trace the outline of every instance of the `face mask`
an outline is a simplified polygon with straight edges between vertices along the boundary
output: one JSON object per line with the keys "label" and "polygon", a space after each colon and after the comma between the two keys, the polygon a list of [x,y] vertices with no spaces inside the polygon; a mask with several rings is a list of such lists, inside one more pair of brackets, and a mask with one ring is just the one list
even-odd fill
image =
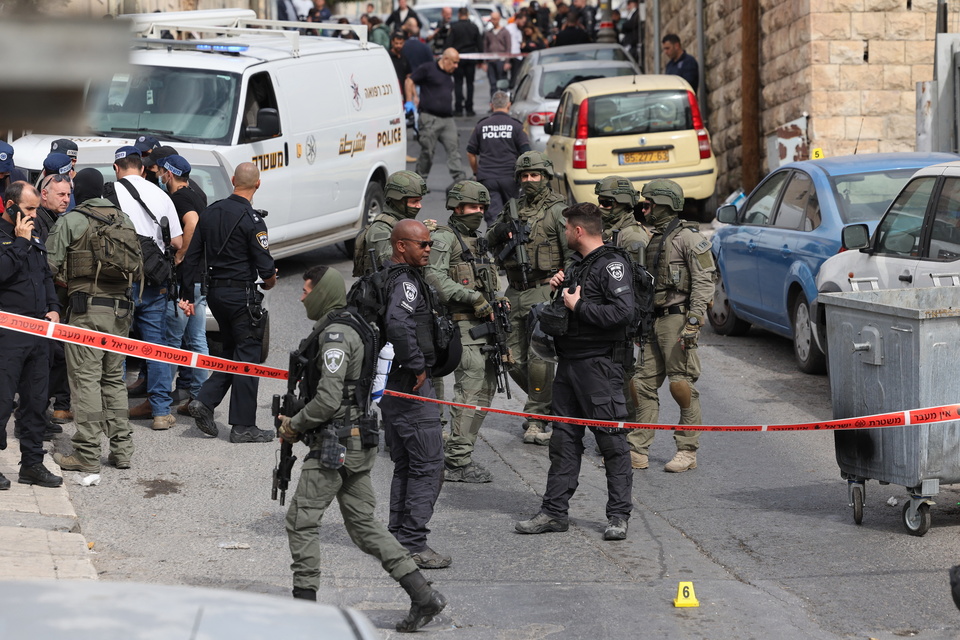
{"label": "face mask", "polygon": [[523,183],[522,186],[523,195],[529,198],[533,198],[540,194],[548,185],[547,181],[542,179],[541,181],[531,181]]}
{"label": "face mask", "polygon": [[646,215],[646,221],[655,228],[662,231],[677,214],[669,207],[665,205],[654,204],[652,208]]}
{"label": "face mask", "polygon": [[456,215],[454,220],[462,227],[469,232],[474,232],[478,230],[481,223],[482,223],[484,215],[481,211],[477,213]]}
{"label": "face mask", "polygon": [[413,219],[417,217],[421,210],[420,208],[412,207],[413,206],[404,205],[404,209],[405,217],[409,219]]}

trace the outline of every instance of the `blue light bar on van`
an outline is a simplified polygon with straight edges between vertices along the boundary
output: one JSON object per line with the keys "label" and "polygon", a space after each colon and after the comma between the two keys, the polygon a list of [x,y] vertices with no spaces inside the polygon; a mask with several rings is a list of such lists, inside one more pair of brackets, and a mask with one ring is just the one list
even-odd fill
{"label": "blue light bar on van", "polygon": [[217,41],[181,41],[165,39],[142,39],[134,41],[134,47],[139,48],[195,51],[230,54],[237,54],[245,52],[250,48],[249,45],[241,43]]}
{"label": "blue light bar on van", "polygon": [[229,44],[207,43],[197,43],[195,49],[199,51],[233,53],[240,53],[249,49],[249,45],[243,44]]}

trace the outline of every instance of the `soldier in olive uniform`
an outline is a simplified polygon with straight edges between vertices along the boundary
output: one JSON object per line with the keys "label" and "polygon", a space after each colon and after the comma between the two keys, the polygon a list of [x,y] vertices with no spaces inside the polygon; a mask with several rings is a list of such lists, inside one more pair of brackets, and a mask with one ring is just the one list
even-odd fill
{"label": "soldier in olive uniform", "polygon": [[[598,182],[595,188],[603,224],[603,241],[626,251],[636,267],[646,267],[646,252],[651,234],[634,216],[639,200],[639,193],[634,189],[630,180],[619,176],[610,176]],[[636,371],[635,363],[629,361],[625,367],[626,380],[625,385],[628,415],[635,417],[638,402],[631,381]]]}
{"label": "soldier in olive uniform", "polygon": [[[48,256],[55,278],[66,282],[70,301],[67,313],[68,324],[124,337],[128,336],[133,317],[134,302],[129,296],[131,283],[109,279],[97,273],[97,263],[92,258],[92,247],[97,238],[86,232],[91,223],[87,213],[103,219],[118,220],[123,227],[136,231],[128,216],[102,196],[103,176],[93,168],[79,171],[74,181],[75,197],[80,206],[60,217],[50,234],[48,242]],[[123,355],[68,343],[65,352],[77,431],[72,439],[75,452],[69,455],[53,454],[54,461],[63,469],[93,473],[100,472],[101,432],[109,439],[109,463],[120,469],[128,469],[134,449],[128,415],[128,395],[123,379]],[[139,278],[143,263],[137,263],[131,277]]]}
{"label": "soldier in olive uniform", "polygon": [[[510,316],[513,327],[509,342],[514,361],[510,371],[511,376],[528,396],[524,412],[550,415],[555,364],[541,359],[529,350],[528,315],[533,306],[551,299],[550,279],[571,258],[564,233],[565,222],[562,213],[566,206],[562,197],[550,188],[549,182],[554,176],[552,163],[543,152],[529,151],[519,157],[515,166],[515,176],[523,192],[518,200],[510,200],[486,236],[494,256],[498,256],[498,264],[505,269],[509,285],[505,293],[511,307]],[[520,223],[529,227],[529,238],[525,245],[527,262],[522,263],[516,250],[500,260],[499,255],[511,241],[511,204],[515,202]],[[527,420],[523,442],[530,444],[548,445],[550,437],[545,424],[537,420]]]}
{"label": "soldier in olive uniform", "polygon": [[287,513],[286,526],[293,563],[293,597],[316,601],[316,592],[320,584],[321,552],[318,528],[325,512],[335,497],[338,501],[347,532],[358,548],[380,560],[382,566],[411,596],[411,608],[406,618],[396,625],[399,631],[414,631],[428,622],[446,606],[446,598],[429,585],[409,553],[374,515],[376,502],[370,474],[377,456],[377,447],[363,448],[359,428],[354,428],[339,441],[347,450],[343,465],[337,469],[325,468],[321,462],[321,430],[332,424],[342,427],[356,425],[359,411],[353,391],[360,377],[365,356],[363,340],[354,328],[328,316],[346,307],[344,279],[336,270],[319,265],[306,271],[301,299],[309,318],[319,325],[332,320],[319,337],[320,353],[315,364],[320,373],[315,396],[294,417],[280,416],[279,437],[294,443],[309,434],[310,450],[304,461],[296,491]]}
{"label": "soldier in olive uniform", "polygon": [[[683,207],[684,199],[681,187],[671,180],[657,179],[646,184],[640,193],[646,200],[646,222],[653,227],[653,236],[647,248],[646,263],[655,279],[655,323],[647,354],[634,380],[639,397],[637,421],[654,425],[659,419],[659,401],[658,390],[665,378],[669,380],[670,393],[680,408],[680,425],[700,425],[702,421],[699,393],[694,386],[700,375],[701,367],[696,346],[708,304],[713,298],[715,268],[710,241],[700,233],[698,225],[677,218]],[[667,472],[682,472],[697,467],[696,453],[699,446],[699,432],[694,430],[678,430],[673,433],[678,452],[664,467]],[[633,430],[628,437],[633,468],[648,468],[648,451],[654,436],[653,430]]]}
{"label": "soldier in olive uniform", "polygon": [[[384,211],[375,217],[366,228],[361,231],[356,239],[353,276],[359,277],[380,269],[384,261],[390,258],[393,252],[390,239],[393,228],[399,220],[414,219],[420,213],[422,197],[427,193],[427,187],[424,179],[415,172],[404,170],[393,173],[389,176],[385,185],[385,198]],[[375,251],[377,262],[373,265],[370,255],[371,248]]]}
{"label": "soldier in olive uniform", "polygon": [[[496,371],[493,364],[481,349],[489,343],[489,336],[472,338],[469,331],[491,320],[494,309],[491,303],[497,300],[498,274],[488,258],[485,240],[476,234],[490,200],[489,192],[482,184],[472,181],[462,181],[455,184],[448,193],[446,207],[452,211],[448,226],[441,226],[431,233],[434,243],[426,273],[427,280],[433,286],[459,326],[463,353],[455,373],[454,402],[483,407],[489,407],[496,387]],[[491,473],[472,460],[475,442],[486,413],[454,406],[451,410],[452,434],[445,444],[445,481],[480,483],[492,481]]]}

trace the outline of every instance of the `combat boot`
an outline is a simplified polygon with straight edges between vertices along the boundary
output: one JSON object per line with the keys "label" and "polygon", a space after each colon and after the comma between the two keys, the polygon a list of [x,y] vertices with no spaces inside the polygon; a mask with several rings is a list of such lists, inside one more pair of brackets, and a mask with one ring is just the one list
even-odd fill
{"label": "combat boot", "polygon": [[63,424],[68,423],[73,421],[74,415],[72,411],[66,410],[54,410],[52,418],[52,422],[59,424]]}
{"label": "combat boot", "polygon": [[632,451],[630,452],[631,462],[632,469],[647,469],[649,466],[649,461],[648,454]]}
{"label": "combat boot", "polygon": [[432,588],[421,572],[417,570],[402,577],[398,582],[411,599],[411,607],[406,617],[396,625],[396,630],[404,633],[416,631],[428,623],[446,607],[447,601],[444,595]]}
{"label": "combat boot", "polygon": [[292,591],[293,598],[306,600],[316,602],[317,598],[316,591],[311,589],[296,587],[294,587]]}
{"label": "combat boot", "polygon": [[449,567],[452,563],[451,556],[441,554],[433,550],[429,546],[420,552],[411,554],[411,557],[420,569],[440,569]]}
{"label": "combat boot", "polygon": [[275,439],[275,434],[273,430],[262,430],[255,426],[246,426],[234,425],[231,430],[229,441],[232,443],[269,443]]}
{"label": "combat boot", "polygon": [[3,474],[0,474],[0,490],[9,490],[11,486],[10,480],[6,478]]}
{"label": "combat boot", "polygon": [[627,536],[628,525],[626,520],[618,517],[611,517],[608,522],[603,535],[603,539],[607,541],[625,540]]}
{"label": "combat boot", "polygon": [[523,437],[523,442],[526,444],[534,444],[542,446],[550,445],[549,444],[551,433],[546,431],[539,423],[529,423]]}
{"label": "combat boot", "polygon": [[41,463],[37,463],[28,467],[21,466],[19,473],[18,484],[38,485],[42,487],[54,488],[62,485],[62,478],[53,474]]}
{"label": "combat boot", "polygon": [[697,452],[693,450],[678,450],[674,457],[665,465],[664,470],[673,473],[678,473],[697,468]]}
{"label": "combat boot", "polygon": [[127,459],[122,459],[118,457],[115,453],[112,452],[108,454],[108,463],[118,469],[131,469],[131,462]]}
{"label": "combat boot", "polygon": [[468,465],[460,467],[445,467],[444,476],[444,481],[471,483],[487,483],[492,481],[492,474],[481,466],[471,461]]}
{"label": "combat boot", "polygon": [[215,438],[218,434],[218,428],[214,418],[214,411],[198,400],[192,400],[188,406],[188,410],[190,414],[195,420],[197,428],[205,434]]}
{"label": "combat boot", "polygon": [[528,520],[517,522],[515,526],[515,530],[520,533],[527,534],[539,534],[549,532],[566,532],[569,527],[568,521],[554,518],[542,512]]}
{"label": "combat boot", "polygon": [[77,471],[94,474],[100,473],[100,467],[99,462],[96,464],[88,464],[79,459],[76,454],[66,455],[58,453],[54,453],[52,457],[55,463],[59,465],[63,470],[72,471]]}

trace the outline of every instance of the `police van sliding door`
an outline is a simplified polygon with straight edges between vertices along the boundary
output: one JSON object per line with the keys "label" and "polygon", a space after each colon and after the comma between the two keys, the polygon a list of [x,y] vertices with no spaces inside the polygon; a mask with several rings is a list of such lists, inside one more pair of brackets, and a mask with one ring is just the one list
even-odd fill
{"label": "police van sliding door", "polygon": [[[286,142],[289,116],[278,102],[275,81],[267,71],[260,71],[247,77],[243,95],[244,99],[237,147],[227,152],[234,167],[241,162],[252,162],[260,169],[261,187],[254,196],[252,204],[256,209],[265,209],[269,214],[266,220],[271,244],[281,240],[292,221],[290,216],[292,183],[283,175],[288,170],[289,150]],[[258,117],[264,109],[277,109],[280,121],[280,132],[272,136],[262,127],[263,122],[258,123]]]}
{"label": "police van sliding door", "polygon": [[366,148],[367,139],[360,116],[350,104],[351,88],[341,72],[341,64],[333,55],[305,56],[277,70],[284,106],[290,116],[289,138],[290,143],[289,188],[297,191],[295,211],[291,211],[291,221],[298,223],[297,235],[302,237],[335,230],[356,223],[358,198],[363,196],[365,174],[360,169]]}

